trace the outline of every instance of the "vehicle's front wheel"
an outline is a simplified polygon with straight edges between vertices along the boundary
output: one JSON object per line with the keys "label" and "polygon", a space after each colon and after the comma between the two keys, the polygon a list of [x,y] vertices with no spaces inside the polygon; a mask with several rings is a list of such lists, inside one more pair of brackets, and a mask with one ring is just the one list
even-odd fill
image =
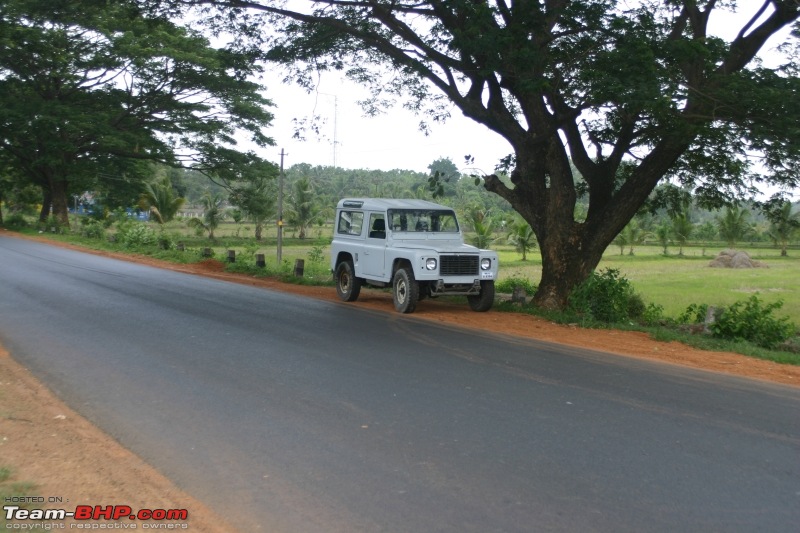
{"label": "vehicle's front wheel", "polygon": [[352,302],[357,300],[361,289],[361,280],[355,276],[354,267],[352,262],[348,260],[338,264],[335,272],[336,290],[340,299],[346,302]]}
{"label": "vehicle's front wheel", "polygon": [[485,280],[481,282],[481,290],[479,295],[471,296],[467,297],[470,307],[473,311],[480,312],[488,311],[493,306],[495,294],[494,280]]}
{"label": "vehicle's front wheel", "polygon": [[419,297],[419,284],[414,278],[413,273],[407,268],[401,268],[396,271],[393,280],[393,300],[395,308],[398,312],[405,313],[411,313],[415,310]]}

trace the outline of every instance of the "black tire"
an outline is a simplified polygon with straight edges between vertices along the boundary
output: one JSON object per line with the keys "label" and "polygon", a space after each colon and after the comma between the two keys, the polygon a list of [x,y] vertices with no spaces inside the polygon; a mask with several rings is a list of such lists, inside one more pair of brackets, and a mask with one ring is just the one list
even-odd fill
{"label": "black tire", "polygon": [[338,263],[335,274],[336,290],[340,299],[346,302],[351,302],[356,301],[360,293],[362,283],[360,278],[355,276],[353,263],[349,260]]}
{"label": "black tire", "polygon": [[480,312],[485,312],[491,309],[494,303],[495,291],[494,281],[490,280],[486,281],[481,281],[481,290],[479,295],[471,296],[467,297],[470,307],[473,311]]}
{"label": "black tire", "polygon": [[396,310],[401,313],[413,313],[419,300],[419,284],[414,278],[413,273],[407,268],[399,268],[396,272],[393,278],[393,301]]}

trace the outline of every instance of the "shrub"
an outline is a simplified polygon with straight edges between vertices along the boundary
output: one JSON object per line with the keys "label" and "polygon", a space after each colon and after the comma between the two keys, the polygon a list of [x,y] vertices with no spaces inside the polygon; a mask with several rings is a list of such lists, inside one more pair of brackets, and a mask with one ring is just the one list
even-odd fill
{"label": "shrub", "polygon": [[687,308],[678,318],[678,322],[684,324],[698,324],[704,322],[708,311],[708,304],[690,304]]}
{"label": "shrub", "polygon": [[106,227],[103,221],[94,218],[86,217],[80,217],[81,233],[82,235],[89,238],[102,239],[105,235],[105,231]]}
{"label": "shrub", "polygon": [[154,245],[158,240],[156,232],[145,224],[137,221],[127,220],[123,220],[118,223],[117,238],[118,242],[123,246],[129,248],[134,248]]}
{"label": "shrub", "polygon": [[716,320],[708,326],[714,337],[735,340],[746,340],[764,348],[771,349],[788,340],[796,334],[796,327],[789,321],[788,317],[775,318],[772,313],[783,306],[783,302],[779,301],[764,305],[756,294],[747,300],[736,302],[729,307],[716,314]]}
{"label": "shrub", "polygon": [[20,213],[13,213],[13,214],[6,216],[4,220],[4,225],[9,228],[18,229],[28,227],[28,222],[24,216]]}
{"label": "shrub", "polygon": [[590,277],[575,289],[569,299],[569,306],[572,311],[584,316],[601,322],[612,323],[622,322],[628,319],[631,306],[631,301],[635,296],[629,281],[619,273],[617,269],[609,268],[599,273],[593,272]]}
{"label": "shrub", "polygon": [[308,258],[311,263],[322,263],[324,259],[324,251],[325,247],[324,243],[319,245],[313,246],[311,250],[308,254]]}
{"label": "shrub", "polygon": [[501,293],[513,293],[515,287],[519,286],[524,288],[525,291],[528,296],[534,295],[537,289],[537,286],[529,280],[521,277],[510,277],[497,282],[496,285],[496,292]]}
{"label": "shrub", "polygon": [[640,319],[642,323],[648,326],[652,326],[664,322],[664,308],[662,305],[650,303],[646,307],[643,312]]}

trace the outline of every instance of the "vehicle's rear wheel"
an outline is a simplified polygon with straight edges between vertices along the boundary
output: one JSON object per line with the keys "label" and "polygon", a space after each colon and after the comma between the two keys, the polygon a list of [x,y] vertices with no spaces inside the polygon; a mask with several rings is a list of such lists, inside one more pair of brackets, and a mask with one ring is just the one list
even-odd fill
{"label": "vehicle's rear wheel", "polygon": [[346,302],[351,302],[357,300],[361,289],[361,280],[355,276],[353,263],[348,260],[339,263],[336,268],[335,277],[337,293],[340,299]]}
{"label": "vehicle's rear wheel", "polygon": [[471,296],[467,297],[469,305],[473,311],[480,312],[488,311],[493,306],[495,294],[494,280],[481,281],[481,290],[479,295]]}
{"label": "vehicle's rear wheel", "polygon": [[415,310],[419,297],[419,284],[414,278],[413,273],[408,268],[404,267],[397,270],[393,279],[393,300],[395,308],[398,312],[405,313],[411,313]]}

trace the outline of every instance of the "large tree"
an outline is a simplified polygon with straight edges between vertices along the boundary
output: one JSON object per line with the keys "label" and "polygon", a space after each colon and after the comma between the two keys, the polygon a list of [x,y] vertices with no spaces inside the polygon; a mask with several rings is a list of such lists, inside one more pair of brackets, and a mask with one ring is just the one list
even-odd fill
{"label": "large tree", "polygon": [[[734,7],[735,2],[719,0],[536,0],[509,2],[505,0],[332,0],[284,2],[280,0],[162,0],[168,3],[219,8],[215,23],[233,21],[244,34],[260,38],[270,57],[288,66],[290,78],[311,85],[316,71],[337,69],[374,89],[367,108],[379,108],[392,96],[405,97],[405,105],[430,120],[445,119],[454,107],[508,141],[514,150],[504,162],[512,181],[508,186],[495,175],[484,176],[484,188],[505,198],[533,228],[541,249],[544,270],[534,302],[549,308],[563,308],[573,287],[593,272],[607,246],[633,217],[659,183],[670,179],[692,189],[713,206],[753,192],[753,183],[764,182],[796,187],[800,129],[800,98],[798,94],[797,33],[787,39],[783,65],[774,69],[762,68],[757,57],[771,37],[796,23],[800,9],[797,0],[763,0],[729,41],[713,36],[708,23],[716,12]],[[583,194],[589,199],[585,218],[575,218],[575,204]],[[752,170],[756,156],[761,174]]]}
{"label": "large tree", "polygon": [[260,70],[252,53],[212,47],[206,37],[159,14],[147,13],[133,0],[110,2],[103,0],[4,0],[0,9],[0,161],[42,187],[45,207],[67,224],[68,195],[142,180],[145,159],[195,168],[225,179],[237,178],[237,169],[259,163],[256,154],[236,149],[234,136],[244,131],[252,142],[263,147],[272,142],[262,131],[270,123],[269,102],[259,93],[261,87],[249,79]]}

